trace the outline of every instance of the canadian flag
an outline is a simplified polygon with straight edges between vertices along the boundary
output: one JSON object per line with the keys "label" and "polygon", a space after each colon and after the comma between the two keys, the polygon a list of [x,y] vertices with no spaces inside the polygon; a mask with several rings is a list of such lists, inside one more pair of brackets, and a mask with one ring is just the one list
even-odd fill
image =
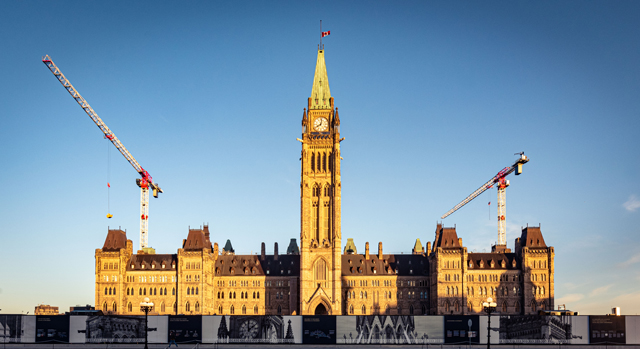
{"label": "canadian flag", "polygon": [[330,31],[325,31],[327,32],[322,32],[321,35],[321,37],[324,37],[330,35]]}

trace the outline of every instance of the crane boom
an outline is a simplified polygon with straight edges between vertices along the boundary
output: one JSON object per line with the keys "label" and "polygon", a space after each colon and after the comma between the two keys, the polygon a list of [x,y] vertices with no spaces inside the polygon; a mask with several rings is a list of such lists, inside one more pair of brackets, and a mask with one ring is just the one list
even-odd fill
{"label": "crane boom", "polygon": [[495,183],[499,182],[501,178],[503,178],[515,170],[512,165],[512,167],[506,167],[499,172],[491,179],[471,194],[461,202],[459,203],[441,217],[442,220],[447,217],[468,203],[488,189],[492,188]]}
{"label": "crane boom", "polygon": [[498,240],[497,245],[506,246],[506,189],[509,185],[509,181],[504,178],[515,171],[518,176],[522,171],[522,165],[529,161],[528,157],[523,153],[519,153],[520,157],[509,167],[505,167],[492,178],[455,206],[441,217],[442,220],[461,208],[487,190],[493,187],[494,184],[498,183],[498,202],[497,206],[498,214]]}
{"label": "crane boom", "polygon": [[136,181],[141,190],[141,223],[140,227],[141,233],[140,245],[141,249],[147,248],[148,228],[148,192],[149,186],[153,191],[153,196],[157,198],[158,194],[164,191],[155,183],[154,183],[150,174],[145,170],[141,166],[126,148],[92,108],[88,103],[73,86],[51,59],[47,54],[42,60],[44,63],[73,98],[100,129],[103,133],[134,168],[140,174],[141,178]]}

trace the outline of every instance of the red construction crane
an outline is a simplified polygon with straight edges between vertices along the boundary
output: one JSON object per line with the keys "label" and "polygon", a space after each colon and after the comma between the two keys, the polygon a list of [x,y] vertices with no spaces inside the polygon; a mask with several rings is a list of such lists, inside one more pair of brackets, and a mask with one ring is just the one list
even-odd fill
{"label": "red construction crane", "polygon": [[488,189],[492,188],[494,184],[498,183],[498,206],[497,210],[498,216],[498,239],[497,246],[506,246],[506,188],[510,185],[508,180],[505,179],[506,176],[514,172],[519,176],[522,172],[522,165],[529,161],[528,157],[524,155],[524,152],[514,154],[521,156],[510,167],[506,167],[500,171],[491,179],[446,213],[440,218],[443,219],[450,215],[465,205]]}
{"label": "red construction crane", "polygon": [[140,165],[125,147],[91,107],[88,103],[71,84],[69,80],[65,77],[57,66],[53,62],[47,54],[42,60],[43,62],[93,121],[100,129],[106,138],[110,140],[112,143],[134,168],[140,174],[141,178],[136,179],[136,183],[141,189],[140,212],[140,249],[145,251],[148,247],[148,228],[149,206],[149,188],[151,188],[155,198],[164,191],[157,184],[153,182],[151,175],[146,171]]}

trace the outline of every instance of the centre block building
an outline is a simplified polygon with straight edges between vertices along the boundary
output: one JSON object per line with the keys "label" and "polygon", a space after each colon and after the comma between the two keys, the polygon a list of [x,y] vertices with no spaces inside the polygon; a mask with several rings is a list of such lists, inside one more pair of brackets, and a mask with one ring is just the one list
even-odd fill
{"label": "centre block building", "polygon": [[379,241],[377,251],[371,251],[366,241],[364,253],[359,254],[353,241],[349,238],[343,249],[341,229],[340,117],[330,92],[323,48],[318,53],[312,91],[302,116],[300,204],[301,208],[300,247],[294,238],[281,255],[275,242],[273,255],[266,255],[263,241],[260,255],[236,255],[229,239],[221,251],[217,243],[212,243],[208,226],[189,230],[176,254],[156,254],[151,250],[133,252],[133,243],[122,230],[109,230],[103,247],[95,252],[95,306],[106,314],[142,314],[139,304],[148,296],[154,304],[156,314],[249,315],[300,315],[319,314],[342,315],[385,314],[393,315],[478,314],[483,311],[482,302],[492,296],[502,314],[533,314],[542,309],[554,309],[554,248],[546,245],[539,227],[526,227],[516,240],[513,252],[504,245],[492,246],[492,253],[469,253],[454,228],[436,225],[434,241],[423,246],[418,238],[411,251],[405,254],[383,254],[383,243]]}

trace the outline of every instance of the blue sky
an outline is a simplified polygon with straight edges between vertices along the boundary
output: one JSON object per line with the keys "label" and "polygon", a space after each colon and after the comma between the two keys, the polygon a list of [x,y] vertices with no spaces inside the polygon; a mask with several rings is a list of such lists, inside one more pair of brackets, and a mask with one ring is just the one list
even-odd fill
{"label": "blue sky", "polygon": [[[187,2],[86,2],[0,1],[0,55],[4,83],[0,85],[0,186],[0,308],[7,313],[31,312],[40,303],[59,306],[62,312],[72,305],[94,303],[94,251],[103,245],[108,227],[122,227],[139,248],[139,193],[134,169],[103,138],[101,133],[40,60],[47,53],[142,165],[166,192],[150,203],[150,245],[160,253],[176,253],[189,228],[209,224],[214,240],[222,244],[230,238],[237,253],[255,253],[263,240],[272,254],[274,241],[284,249],[290,238],[299,238],[299,188],[300,120],[311,90],[319,37],[319,19],[332,34],[324,40],[329,81],[342,120],[342,238],[354,238],[358,250],[382,240],[385,253],[410,253],[416,238],[431,242],[440,216],[515,159],[514,153],[523,151],[531,158],[520,177],[512,176],[507,195],[507,241],[510,248],[523,226],[541,224],[546,243],[556,248],[555,301],[584,314],[605,314],[618,305],[624,314],[640,313],[640,180],[640,114],[640,3],[629,1],[378,2],[374,1],[324,2],[193,1]],[[494,188],[443,221],[446,226],[455,226],[469,250],[488,251],[497,238]],[[114,218],[107,220],[108,203]],[[107,179],[112,186],[107,202]]]}

